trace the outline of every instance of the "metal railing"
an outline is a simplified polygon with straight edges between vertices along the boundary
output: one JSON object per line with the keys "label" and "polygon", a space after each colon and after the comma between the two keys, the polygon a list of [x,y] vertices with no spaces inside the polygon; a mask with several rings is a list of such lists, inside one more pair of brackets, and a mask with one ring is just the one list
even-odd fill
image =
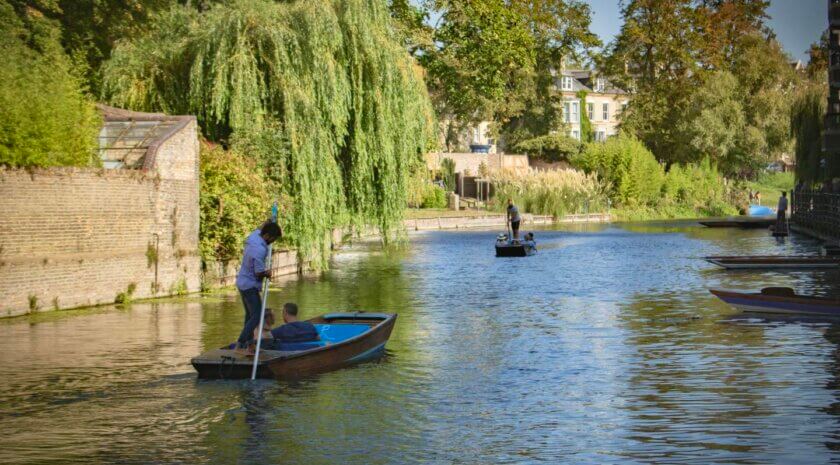
{"label": "metal railing", "polygon": [[797,191],[792,193],[792,219],[794,224],[807,228],[816,233],[840,239],[840,194],[808,191]]}

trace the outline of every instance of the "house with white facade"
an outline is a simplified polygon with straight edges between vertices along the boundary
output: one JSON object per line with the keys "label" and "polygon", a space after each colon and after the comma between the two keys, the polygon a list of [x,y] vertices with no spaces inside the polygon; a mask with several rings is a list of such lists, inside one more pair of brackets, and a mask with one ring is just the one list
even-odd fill
{"label": "house with white facade", "polygon": [[[631,97],[628,92],[613,85],[605,78],[598,75],[596,71],[584,70],[565,69],[555,76],[555,89],[562,96],[563,104],[563,115],[569,136],[581,140],[581,119],[584,112],[591,122],[593,137],[596,141],[602,141],[611,136],[617,134],[621,114],[626,108]],[[585,103],[580,97],[581,91],[585,92]]]}

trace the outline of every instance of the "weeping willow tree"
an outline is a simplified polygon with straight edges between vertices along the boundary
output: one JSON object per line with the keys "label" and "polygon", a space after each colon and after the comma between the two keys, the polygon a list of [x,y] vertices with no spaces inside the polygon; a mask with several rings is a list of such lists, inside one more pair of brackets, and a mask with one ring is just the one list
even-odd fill
{"label": "weeping willow tree", "polygon": [[800,90],[794,99],[791,109],[791,132],[795,139],[796,171],[797,178],[808,182],[821,181],[819,161],[821,157],[821,139],[823,119],[826,109],[825,101],[827,96],[825,83],[808,83]]}
{"label": "weeping willow tree", "polygon": [[325,239],[333,227],[375,225],[386,239],[401,219],[406,202],[406,180],[433,138],[433,115],[426,90],[413,61],[396,38],[384,0],[343,0],[280,2],[265,0],[233,0],[200,13],[186,7],[175,7],[154,22],[154,29],[144,36],[118,45],[104,69],[104,97],[114,104],[140,110],[195,114],[207,138],[236,144],[245,153],[255,157],[277,186],[288,210],[281,222],[304,258],[323,260],[328,249]]}

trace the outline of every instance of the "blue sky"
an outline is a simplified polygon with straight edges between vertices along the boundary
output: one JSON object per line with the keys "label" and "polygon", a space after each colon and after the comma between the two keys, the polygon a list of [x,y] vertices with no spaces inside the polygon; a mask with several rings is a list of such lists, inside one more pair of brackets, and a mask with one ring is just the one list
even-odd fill
{"label": "blue sky", "polygon": [[[827,27],[827,0],[771,0],[768,12],[770,17],[768,24],[775,32],[783,46],[793,58],[807,61],[805,52],[810,44],[818,40],[821,34]],[[590,5],[592,12],[592,31],[598,34],[605,43],[610,42],[619,31],[622,23],[619,6],[619,0],[584,0]]]}

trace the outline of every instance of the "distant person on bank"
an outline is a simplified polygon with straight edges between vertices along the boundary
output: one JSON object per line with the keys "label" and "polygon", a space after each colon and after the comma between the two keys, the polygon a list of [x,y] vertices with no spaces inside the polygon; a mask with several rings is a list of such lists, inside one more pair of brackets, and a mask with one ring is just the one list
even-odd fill
{"label": "distant person on bank", "polygon": [[268,246],[282,236],[282,232],[278,224],[268,221],[262,228],[254,231],[246,238],[241,266],[236,279],[236,285],[240,293],[245,312],[244,326],[237,341],[237,350],[246,351],[253,338],[254,331],[259,325],[262,302],[261,294],[262,280],[271,278],[271,271],[266,268],[265,263],[268,252]]}
{"label": "distant person on bank", "polygon": [[786,191],[783,191],[779,199],[777,207],[777,222],[784,222],[786,218],[786,212],[788,205],[787,195]]}
{"label": "distant person on bank", "polygon": [[508,198],[507,215],[507,221],[510,223],[513,234],[513,240],[518,242],[519,238],[519,231],[521,219],[518,209],[513,203],[512,199]]}

